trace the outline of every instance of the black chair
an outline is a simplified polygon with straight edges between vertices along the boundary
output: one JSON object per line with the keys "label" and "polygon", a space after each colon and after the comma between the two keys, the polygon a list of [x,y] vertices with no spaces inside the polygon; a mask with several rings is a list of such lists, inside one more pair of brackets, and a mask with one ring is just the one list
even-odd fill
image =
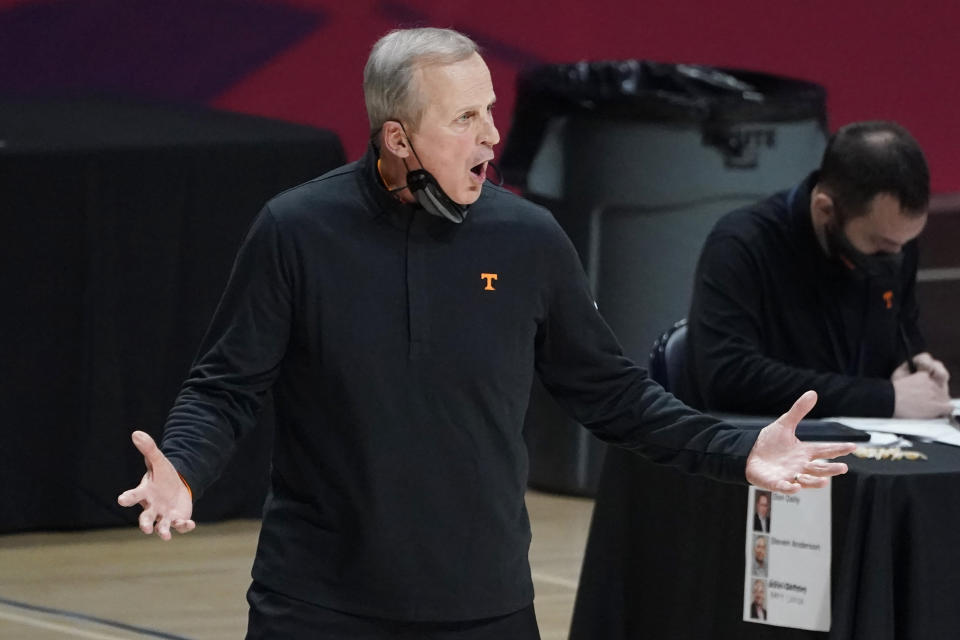
{"label": "black chair", "polygon": [[[703,410],[691,401],[691,384],[686,361],[687,335],[687,320],[681,319],[654,341],[649,358],[649,371],[651,378],[680,400],[691,406]],[[869,441],[869,434],[836,422],[813,419],[803,419],[798,425],[796,433],[799,440],[818,441]],[[711,411],[705,411],[743,429],[760,430],[774,420],[772,416],[743,415]]]}
{"label": "black chair", "polygon": [[686,319],[681,319],[672,326],[654,342],[649,359],[649,370],[651,377],[667,390],[682,400],[687,395],[686,350],[687,324]]}

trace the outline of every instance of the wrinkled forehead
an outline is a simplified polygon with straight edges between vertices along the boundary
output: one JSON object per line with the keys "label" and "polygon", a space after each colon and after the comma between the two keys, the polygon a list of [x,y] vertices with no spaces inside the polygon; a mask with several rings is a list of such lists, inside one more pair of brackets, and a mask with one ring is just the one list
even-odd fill
{"label": "wrinkled forehead", "polygon": [[450,114],[463,110],[485,105],[493,101],[494,96],[491,76],[485,62],[476,52],[469,57],[460,61],[446,64],[425,62],[417,66],[414,75],[414,91],[422,113],[433,112],[444,114]]}

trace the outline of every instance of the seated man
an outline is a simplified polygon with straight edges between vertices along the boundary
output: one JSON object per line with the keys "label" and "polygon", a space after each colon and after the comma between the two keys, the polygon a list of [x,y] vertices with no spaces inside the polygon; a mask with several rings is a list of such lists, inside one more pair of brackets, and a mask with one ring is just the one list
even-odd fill
{"label": "seated man", "polygon": [[921,148],[907,130],[892,122],[863,122],[843,126],[829,141],[819,170],[791,189],[722,217],[708,237],[698,263],[689,318],[688,353],[691,397],[683,399],[702,409],[768,415],[781,413],[803,389],[815,389],[821,398],[811,415],[931,418],[950,412],[947,369],[926,351],[919,331],[915,288],[918,252],[915,240],[925,226],[929,196],[929,173]]}

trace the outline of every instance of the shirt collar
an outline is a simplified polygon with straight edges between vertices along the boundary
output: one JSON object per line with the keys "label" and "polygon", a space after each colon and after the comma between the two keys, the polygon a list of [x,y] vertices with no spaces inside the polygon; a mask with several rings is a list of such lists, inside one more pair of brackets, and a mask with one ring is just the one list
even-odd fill
{"label": "shirt collar", "polygon": [[826,268],[830,267],[831,262],[821,246],[814,229],[810,209],[812,191],[819,179],[819,171],[813,171],[801,182],[787,192],[787,201],[788,213],[793,234],[797,238],[797,242],[803,253],[810,256],[812,262],[820,268]]}
{"label": "shirt collar", "polygon": [[375,147],[371,142],[365,154],[358,163],[359,170],[357,174],[361,189],[371,203],[371,217],[386,216],[392,221],[406,223],[416,210],[420,209],[418,204],[402,202],[387,190],[380,177],[377,167],[377,161],[380,155]]}

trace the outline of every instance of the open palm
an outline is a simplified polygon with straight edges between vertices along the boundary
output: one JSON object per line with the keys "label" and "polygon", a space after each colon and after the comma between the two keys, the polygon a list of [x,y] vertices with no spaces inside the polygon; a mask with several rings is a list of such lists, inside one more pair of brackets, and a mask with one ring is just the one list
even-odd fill
{"label": "open palm", "polygon": [[815,443],[799,441],[795,433],[797,423],[816,405],[817,397],[815,391],[807,391],[794,404],[791,409],[761,431],[748,457],[746,469],[747,481],[756,486],[788,494],[797,492],[802,488],[816,488],[825,486],[829,477],[846,473],[847,465],[843,463],[833,463],[826,460],[851,453],[857,446],[852,443]]}

